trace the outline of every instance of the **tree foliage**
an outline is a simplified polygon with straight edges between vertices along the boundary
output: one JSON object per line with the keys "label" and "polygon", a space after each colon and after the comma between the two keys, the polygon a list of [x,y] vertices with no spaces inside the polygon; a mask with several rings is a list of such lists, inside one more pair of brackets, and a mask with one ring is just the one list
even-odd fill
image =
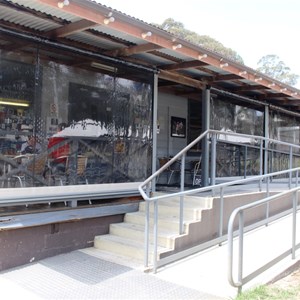
{"label": "tree foliage", "polygon": [[200,35],[197,33],[189,30],[185,28],[183,23],[176,21],[172,18],[168,18],[160,25],[155,25],[173,34],[178,37],[186,40],[197,45],[201,46],[218,53],[230,59],[239,63],[244,63],[242,57],[235,51],[230,48],[225,47],[223,44],[212,38],[206,35]]}
{"label": "tree foliage", "polygon": [[283,83],[293,86],[297,84],[297,80],[299,79],[299,76],[291,72],[291,69],[287,66],[285,64],[277,55],[267,55],[265,56],[264,56],[259,60],[257,64],[258,66],[257,70]]}

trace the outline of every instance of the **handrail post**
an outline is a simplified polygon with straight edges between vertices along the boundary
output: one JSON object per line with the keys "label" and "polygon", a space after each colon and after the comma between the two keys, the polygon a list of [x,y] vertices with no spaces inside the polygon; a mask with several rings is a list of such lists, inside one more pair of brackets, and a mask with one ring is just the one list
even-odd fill
{"label": "handrail post", "polygon": [[157,271],[157,262],[158,256],[157,258],[158,250],[158,242],[157,244],[158,236],[158,200],[155,200],[154,203],[154,216],[153,233],[154,243],[153,248],[154,246],[153,253],[153,272],[156,273]]}
{"label": "handrail post", "polygon": [[[216,171],[216,150],[217,140],[216,133],[212,133],[211,144],[211,185],[215,185]],[[212,196],[214,196],[214,189],[212,192]]]}
{"label": "handrail post", "polygon": [[[269,197],[270,193],[270,192],[269,188],[270,190],[269,184],[270,186],[270,176],[267,176],[266,181],[267,179],[266,186],[266,193],[267,195],[265,196]],[[270,206],[268,201],[266,204],[266,219],[267,221],[265,225],[268,226],[268,224]]]}
{"label": "handrail post", "polygon": [[239,248],[238,267],[238,281],[241,283],[238,288],[238,293],[241,293],[242,289],[243,270],[243,246],[244,240],[243,242],[244,232],[244,211],[240,211],[239,214]]}
{"label": "handrail post", "polygon": [[[182,195],[180,195],[180,209],[179,230],[179,234],[183,234],[184,230],[183,219],[183,213],[184,211],[183,206],[183,202],[184,196]],[[181,164],[181,191],[184,191],[184,184],[185,166],[185,160],[186,154],[184,153],[182,157]]]}
{"label": "handrail post", "polygon": [[220,208],[219,225],[219,236],[220,238],[223,234],[223,229],[224,213],[224,189],[222,186],[220,189]]}
{"label": "handrail post", "polygon": [[295,259],[296,243],[296,230],[297,212],[298,195],[298,191],[295,191],[293,195],[293,209],[292,216],[293,214],[292,221],[292,259]]}
{"label": "handrail post", "polygon": [[[293,149],[291,145],[289,148],[290,152],[289,150],[289,167],[291,171],[293,164]],[[289,189],[291,189],[292,181],[292,173],[290,170],[289,175]]]}
{"label": "handrail post", "polygon": [[264,158],[264,174],[268,174],[268,150],[269,152],[268,146],[268,142],[266,139],[265,143]]}
{"label": "handrail post", "polygon": [[145,228],[144,245],[144,267],[146,268],[148,267],[149,257],[149,218],[150,202],[148,201],[146,201],[145,204],[146,205],[145,210],[146,208],[145,215]]}
{"label": "handrail post", "polygon": [[[144,246],[144,267],[147,268],[149,263],[149,240],[150,232],[149,228],[150,212],[150,201],[146,201],[145,214],[145,227]],[[150,199],[150,193],[151,183],[150,181],[147,185],[146,190],[146,194]]]}
{"label": "handrail post", "polygon": [[248,149],[247,145],[245,145],[244,160],[244,178],[246,178],[247,165],[246,165],[247,163]]}
{"label": "handrail post", "polygon": [[[260,176],[264,175],[263,174],[263,141],[261,138],[260,143]],[[260,177],[259,184],[259,191],[262,191],[262,183],[263,179],[261,178]]]}
{"label": "handrail post", "polygon": [[181,160],[180,173],[180,191],[184,191],[185,174],[185,162],[186,154],[185,152],[182,156]]}

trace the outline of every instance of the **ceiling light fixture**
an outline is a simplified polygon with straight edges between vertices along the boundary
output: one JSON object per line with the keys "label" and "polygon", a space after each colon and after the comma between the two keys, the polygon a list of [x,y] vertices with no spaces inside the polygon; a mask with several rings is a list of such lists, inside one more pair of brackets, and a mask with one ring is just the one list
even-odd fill
{"label": "ceiling light fixture", "polygon": [[117,71],[117,68],[116,68],[112,66],[105,65],[100,63],[94,62],[92,62],[91,65],[93,67],[99,69],[108,71],[113,72]]}
{"label": "ceiling light fixture", "polygon": [[205,58],[207,58],[207,54],[201,54],[203,55],[198,55],[198,59],[201,60]]}
{"label": "ceiling light fixture", "polygon": [[176,50],[182,48],[182,44],[177,44],[172,46],[173,50]]}
{"label": "ceiling light fixture", "polygon": [[268,87],[274,87],[275,85],[275,83],[270,83],[272,84],[268,84]]}
{"label": "ceiling light fixture", "polygon": [[299,95],[297,94],[299,93],[295,92],[291,94],[294,96]]}
{"label": "ceiling light fixture", "polygon": [[262,77],[258,77],[260,78],[255,78],[255,82],[263,80],[262,79]]}
{"label": "ceiling light fixture", "polygon": [[281,92],[287,91],[287,88],[281,88],[280,91]]}
{"label": "ceiling light fixture", "polygon": [[150,31],[146,32],[145,32],[141,34],[142,38],[144,39],[148,37],[152,36],[152,32]]}
{"label": "ceiling light fixture", "polygon": [[244,70],[244,71],[239,72],[239,75],[246,75],[247,73],[248,72]]}
{"label": "ceiling light fixture", "polygon": [[58,1],[57,5],[58,5],[59,8],[63,8],[64,6],[68,6],[70,4],[69,0],[66,0],[62,1]]}
{"label": "ceiling light fixture", "polygon": [[29,107],[30,103],[25,100],[21,100],[21,101],[17,99],[1,98],[0,99],[0,104],[5,105],[14,106],[25,107]]}

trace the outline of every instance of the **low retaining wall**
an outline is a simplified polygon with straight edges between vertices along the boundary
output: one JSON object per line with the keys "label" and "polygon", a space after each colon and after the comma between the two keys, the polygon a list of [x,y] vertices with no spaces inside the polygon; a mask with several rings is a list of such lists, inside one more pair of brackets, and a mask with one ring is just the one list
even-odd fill
{"label": "low retaining wall", "polygon": [[0,271],[30,263],[49,257],[79,249],[85,248],[93,246],[94,238],[97,235],[108,234],[110,223],[117,223],[122,222],[126,212],[136,211],[138,208],[138,203],[132,203],[132,204],[97,207],[82,209],[31,214],[0,218]]}
{"label": "low retaining wall", "polygon": [[[212,209],[203,210],[201,220],[190,224],[188,235],[180,237],[175,240],[175,250],[162,254],[161,258],[163,258],[209,241],[219,237],[220,202],[220,197],[212,197],[213,205]],[[254,193],[248,193],[224,196],[224,205],[223,228],[223,235],[227,234],[229,218],[234,209],[243,205],[262,199],[266,198],[266,192],[256,192]],[[270,204],[269,209],[269,215],[270,217],[288,210],[292,208],[292,196],[282,196]],[[262,205],[251,210],[245,214],[245,226],[252,224],[265,219],[266,215],[266,205]],[[238,220],[235,220],[235,227],[238,224]],[[277,193],[270,193],[270,196],[275,194]]]}

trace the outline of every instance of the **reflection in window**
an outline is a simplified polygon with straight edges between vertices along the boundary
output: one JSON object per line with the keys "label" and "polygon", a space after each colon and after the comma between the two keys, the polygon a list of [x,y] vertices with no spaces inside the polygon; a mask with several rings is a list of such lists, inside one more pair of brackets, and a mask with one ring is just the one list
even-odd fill
{"label": "reflection in window", "polygon": [[[10,54],[6,53],[0,57],[1,92],[0,97],[0,140],[1,182],[3,187],[19,187],[21,183],[21,174],[26,174],[26,186],[41,185],[68,184],[126,182],[142,181],[150,174],[151,168],[152,138],[152,74],[148,74],[132,68],[126,73],[123,65],[122,74],[131,74],[136,80],[118,77],[117,74],[103,74],[90,68],[90,62],[80,68],[45,60],[48,55],[35,60],[37,53],[27,53],[28,57],[13,56],[9,59]],[[60,161],[65,163],[65,167],[59,170],[61,174],[56,174],[50,153],[56,151],[63,146],[69,150]],[[33,145],[39,145],[39,153],[33,149],[29,160],[25,161],[24,157],[17,159],[23,144],[32,140],[36,141]],[[47,156],[42,181],[37,175],[34,168],[29,172],[27,166],[34,161],[40,161],[42,154]],[[84,173],[78,171],[79,160],[82,156],[84,164]],[[52,137],[57,138],[61,142],[49,147],[49,141]],[[58,130],[61,123],[65,123],[64,129]],[[16,181],[17,175],[20,180],[20,184]],[[39,64],[31,63],[39,60]]]}
{"label": "reflection in window", "polygon": [[263,126],[264,119],[262,111],[255,110],[255,109],[230,103],[226,100],[214,99],[211,104],[212,108],[211,113],[211,128],[218,130],[229,131],[245,134],[262,136],[264,135]]}

